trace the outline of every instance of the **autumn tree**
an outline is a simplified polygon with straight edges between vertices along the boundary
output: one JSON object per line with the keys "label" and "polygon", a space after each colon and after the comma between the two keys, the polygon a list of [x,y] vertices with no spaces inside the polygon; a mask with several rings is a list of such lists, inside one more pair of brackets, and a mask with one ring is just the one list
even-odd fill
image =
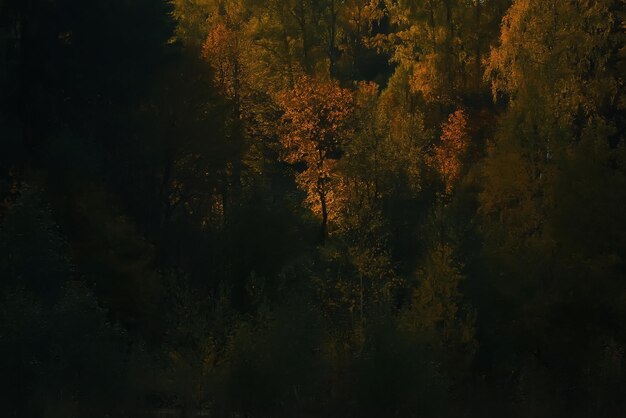
{"label": "autumn tree", "polygon": [[299,71],[310,75],[318,73],[317,67],[321,60],[325,50],[322,44],[323,18],[323,12],[326,6],[325,2],[320,2],[309,0],[263,0],[252,3],[255,19],[254,35],[255,42],[261,52],[260,57],[270,68],[275,69],[275,73],[267,72],[269,78],[276,78],[276,71],[282,76],[287,76],[292,84],[298,76]]}
{"label": "autumn tree", "polygon": [[383,9],[379,1],[365,0],[353,0],[349,1],[327,0],[322,1],[300,0],[279,1],[275,0],[263,0],[250,5],[252,14],[249,26],[257,59],[264,63],[256,69],[273,83],[287,82],[292,85],[302,72],[311,75],[334,78],[346,82],[357,77],[357,67],[368,64],[363,61],[366,52],[369,48],[366,41],[372,33],[374,26],[383,17]]}
{"label": "autumn tree", "polygon": [[[497,299],[511,307],[499,311],[518,323],[517,340],[528,342],[523,353],[531,358],[523,368],[539,369],[563,386],[579,381],[576,393],[581,405],[598,394],[595,389],[607,384],[598,365],[608,360],[601,347],[616,334],[603,328],[596,315],[616,320],[623,316],[614,297],[617,272],[611,267],[624,261],[615,249],[623,246],[626,230],[620,217],[615,215],[626,199],[621,186],[624,178],[624,121],[619,115],[623,92],[623,80],[617,68],[619,52],[624,40],[623,23],[617,10],[621,7],[616,1],[572,2],[521,0],[513,3],[503,21],[500,44],[490,52],[486,75],[497,101],[509,104],[482,167],[482,191],[479,196],[483,240],[483,260],[491,286],[497,291]],[[553,318],[571,318],[571,306],[588,313],[577,318],[577,326],[557,324]],[[582,341],[573,350],[565,340]],[[518,317],[515,312],[532,312],[533,316]],[[532,379],[546,379],[539,373],[533,372]],[[600,191],[611,189],[610,196]],[[609,226],[604,220],[613,219]]]}
{"label": "autumn tree", "polygon": [[252,6],[252,23],[250,27],[256,50],[255,58],[259,65],[255,68],[255,72],[260,75],[266,86],[270,86],[275,92],[292,87],[300,68],[304,68],[297,52],[296,26],[289,2],[278,0],[267,0],[256,2]]}
{"label": "autumn tree", "polygon": [[279,97],[279,102],[285,113],[281,119],[282,130],[280,139],[283,149],[282,158],[289,164],[301,164],[305,166],[296,176],[296,181],[299,188],[306,192],[306,202],[317,215],[321,216],[321,229],[320,234],[323,242],[327,234],[328,221],[335,219],[341,206],[341,190],[344,186],[341,179],[337,174],[335,168],[343,147],[351,139],[352,129],[349,123],[349,119],[352,112],[352,92],[342,88],[335,82],[328,82],[310,77],[302,77],[296,83],[293,90],[282,93]]}
{"label": "autumn tree", "polygon": [[214,84],[228,100],[232,107],[232,117],[227,121],[229,125],[228,134],[234,153],[229,163],[230,187],[224,188],[223,193],[226,197],[226,208],[230,209],[239,204],[241,189],[241,179],[243,168],[242,160],[247,148],[247,139],[245,135],[246,121],[249,111],[250,84],[249,51],[251,46],[246,28],[250,12],[243,1],[215,2],[207,9],[210,13],[207,20],[210,25],[207,36],[202,46],[202,55],[213,68]]}
{"label": "autumn tree", "polygon": [[467,121],[467,116],[463,110],[458,110],[449,116],[448,121],[442,125],[442,133],[440,139],[440,144],[436,145],[434,148],[430,163],[438,172],[441,176],[444,183],[444,187],[445,193],[449,195],[452,192],[454,185],[458,180],[461,172],[462,164],[461,158],[468,146]]}
{"label": "autumn tree", "polygon": [[501,16],[506,9],[509,0],[471,1],[446,0],[442,1],[428,0],[417,2],[400,0],[385,2],[390,20],[395,26],[395,30],[387,36],[378,36],[377,44],[390,50],[393,61],[410,67],[412,73],[410,85],[412,90],[421,94],[427,103],[438,105],[463,102],[466,95],[481,93],[482,60],[485,51],[497,36]]}
{"label": "autumn tree", "polygon": [[380,22],[384,15],[384,11],[379,1],[371,0],[350,0],[342,3],[339,9],[337,20],[339,34],[337,44],[338,54],[336,66],[340,68],[335,72],[354,80],[362,79],[363,75],[359,72],[363,64],[367,64],[365,61],[369,40],[371,38],[375,25]]}
{"label": "autumn tree", "polygon": [[177,40],[188,45],[197,50],[201,49],[202,43],[208,33],[209,27],[209,18],[214,0],[170,0],[172,8],[171,15],[177,23],[174,35]]}
{"label": "autumn tree", "polygon": [[388,2],[387,6],[391,20],[399,29],[389,37],[394,61],[412,66],[411,87],[413,91],[420,92],[427,101],[446,102],[453,100],[458,81],[456,74],[461,68],[458,60],[459,56],[456,51],[460,43],[455,41],[459,38],[457,31],[460,7],[455,0],[437,1],[430,0],[418,3],[408,1]]}
{"label": "autumn tree", "polygon": [[246,59],[247,54],[251,44],[246,32],[246,26],[248,22],[248,10],[242,2],[235,1],[233,2],[221,3],[212,9],[209,21],[211,25],[202,48],[202,54],[213,68],[216,85],[221,89],[224,95],[233,101],[235,115],[237,119],[241,117],[242,97],[249,71]]}
{"label": "autumn tree", "polygon": [[415,93],[411,92],[409,87],[411,72],[410,66],[399,65],[396,69],[387,86],[381,93],[378,101],[376,114],[377,120],[378,132],[385,138],[383,142],[387,144],[386,149],[391,154],[387,164],[396,165],[395,169],[390,171],[398,173],[403,171],[407,189],[416,194],[421,189],[420,178],[422,165],[424,161],[424,152],[426,147],[432,139],[431,131],[425,126],[423,110],[418,106],[418,101]]}
{"label": "autumn tree", "polygon": [[438,246],[426,255],[419,273],[419,282],[413,292],[410,308],[405,319],[406,325],[418,332],[424,332],[431,335],[427,337],[437,339],[439,344],[471,344],[474,337],[471,315],[462,311],[462,297],[459,286],[464,277],[461,271],[461,267],[454,257],[452,249],[449,245]]}
{"label": "autumn tree", "polygon": [[[615,117],[620,105],[622,95],[620,87],[623,83],[615,67],[623,33],[618,30],[619,21],[615,12],[616,2],[610,0],[591,3],[542,2],[531,0],[515,2],[503,20],[502,32],[499,46],[491,51],[486,76],[492,83],[494,98],[506,98],[509,102],[509,108],[501,124],[485,164],[485,191],[482,195],[482,208],[485,213],[497,217],[521,216],[528,221],[526,237],[541,235],[547,214],[558,203],[554,200],[555,186],[562,174],[562,169],[580,154],[592,148],[605,158],[619,160],[622,120]],[[513,168],[504,174],[501,170],[505,165]],[[506,199],[515,189],[519,193]],[[517,228],[525,224],[515,220]]]}

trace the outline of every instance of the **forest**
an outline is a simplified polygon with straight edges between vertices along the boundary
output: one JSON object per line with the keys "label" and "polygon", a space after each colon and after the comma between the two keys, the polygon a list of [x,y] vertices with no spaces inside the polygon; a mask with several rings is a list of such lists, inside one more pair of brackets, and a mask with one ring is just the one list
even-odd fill
{"label": "forest", "polygon": [[0,415],[9,418],[84,418],[456,417],[583,418],[626,417],[626,0],[0,0]]}

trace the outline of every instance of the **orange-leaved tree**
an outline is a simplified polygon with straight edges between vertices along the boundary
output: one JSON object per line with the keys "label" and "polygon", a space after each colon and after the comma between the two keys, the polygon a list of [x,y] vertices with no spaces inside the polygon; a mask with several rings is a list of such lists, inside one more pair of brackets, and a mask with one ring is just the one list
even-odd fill
{"label": "orange-leaved tree", "polygon": [[353,95],[351,91],[343,88],[335,81],[326,81],[307,76],[303,76],[295,82],[293,89],[279,94],[278,101],[284,112],[281,121],[280,141],[283,149],[282,158],[285,162],[292,164],[301,164],[305,167],[296,175],[296,182],[299,188],[307,193],[306,202],[317,215],[321,216],[321,240],[325,240],[327,233],[328,221],[336,217],[341,208],[343,181],[336,171],[336,165],[342,150],[342,146],[351,138],[352,130],[350,121],[353,110]]}
{"label": "orange-leaved tree", "polygon": [[449,195],[458,179],[461,171],[461,157],[468,147],[467,116],[463,110],[458,110],[449,115],[448,121],[442,125],[442,134],[440,138],[441,143],[434,148],[431,164],[440,174],[445,186],[445,193]]}

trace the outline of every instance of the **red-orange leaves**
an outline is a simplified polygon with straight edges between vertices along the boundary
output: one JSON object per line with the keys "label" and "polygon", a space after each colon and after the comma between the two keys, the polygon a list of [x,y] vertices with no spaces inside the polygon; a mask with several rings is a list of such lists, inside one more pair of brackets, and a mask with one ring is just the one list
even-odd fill
{"label": "red-orange leaves", "polygon": [[241,37],[237,32],[232,30],[223,23],[218,23],[209,33],[203,45],[202,56],[207,59],[213,68],[216,85],[222,89],[224,94],[230,98],[236,97],[239,93],[239,85],[242,75],[242,61],[241,57],[242,53],[242,41]]}
{"label": "red-orange leaves", "polygon": [[297,185],[307,193],[307,203],[315,213],[322,217],[322,232],[325,236],[327,220],[335,217],[341,206],[340,201],[342,182],[335,172],[335,167],[343,145],[347,142],[353,133],[349,121],[353,108],[353,96],[351,91],[341,88],[335,81],[325,81],[305,76],[299,79],[292,90],[280,94],[277,99],[284,112],[281,122],[282,126],[280,140],[283,148],[282,159],[291,164],[304,163],[305,169],[296,176]]}
{"label": "red-orange leaves", "polygon": [[433,156],[431,162],[433,166],[440,174],[444,182],[445,190],[446,194],[450,194],[460,174],[461,168],[461,158],[468,145],[467,122],[467,116],[463,110],[458,110],[449,116],[448,121],[442,125],[442,134],[440,138],[441,143],[434,148]]}

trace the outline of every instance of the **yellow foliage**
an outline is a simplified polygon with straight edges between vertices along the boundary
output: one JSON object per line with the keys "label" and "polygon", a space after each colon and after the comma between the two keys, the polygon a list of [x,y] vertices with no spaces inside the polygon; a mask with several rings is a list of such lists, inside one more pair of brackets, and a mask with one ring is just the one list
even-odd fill
{"label": "yellow foliage", "polygon": [[606,100],[613,101],[620,93],[621,82],[607,71],[607,65],[613,53],[611,43],[612,30],[617,17],[613,11],[615,0],[588,1],[532,0],[517,0],[510,8],[503,20],[499,46],[491,50],[484,77],[492,83],[493,96],[504,93],[518,99],[536,96],[546,96],[550,107],[547,111],[557,116],[563,126],[570,125],[577,112],[581,110],[588,116],[594,114]]}

